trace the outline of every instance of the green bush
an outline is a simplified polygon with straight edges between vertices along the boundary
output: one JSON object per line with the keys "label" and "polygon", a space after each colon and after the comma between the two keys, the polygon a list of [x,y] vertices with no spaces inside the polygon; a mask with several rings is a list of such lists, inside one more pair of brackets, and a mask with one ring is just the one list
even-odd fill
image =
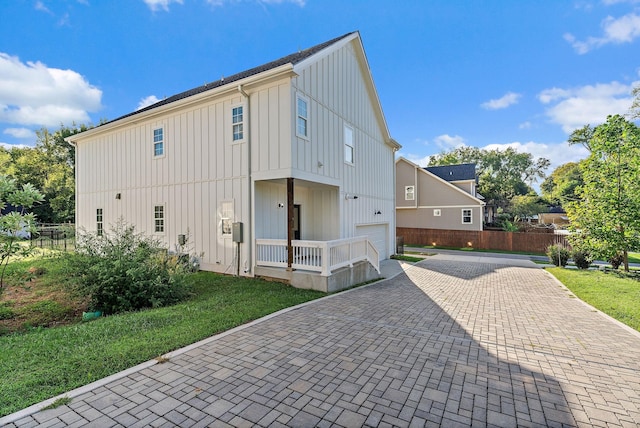
{"label": "green bush", "polygon": [[580,269],[588,269],[592,263],[591,256],[585,251],[576,250],[572,252],[572,257],[576,266]]}
{"label": "green bush", "polygon": [[547,249],[546,254],[548,257],[550,262],[556,266],[562,266],[562,267],[566,266],[570,256],[570,252],[565,248],[559,245],[550,245]]}
{"label": "green bush", "polygon": [[624,255],[621,253],[616,253],[615,255],[611,256],[608,260],[608,261],[612,266],[613,269],[617,269],[623,264],[624,260]]}
{"label": "green bush", "polygon": [[91,308],[110,314],[154,307],[159,307],[173,304],[187,297],[189,291],[185,279],[189,272],[178,256],[169,254],[158,240],[136,233],[133,226],[127,224],[120,219],[111,230],[102,236],[85,232],[78,234],[75,254],[69,256],[71,272],[77,280],[80,290],[91,298]]}

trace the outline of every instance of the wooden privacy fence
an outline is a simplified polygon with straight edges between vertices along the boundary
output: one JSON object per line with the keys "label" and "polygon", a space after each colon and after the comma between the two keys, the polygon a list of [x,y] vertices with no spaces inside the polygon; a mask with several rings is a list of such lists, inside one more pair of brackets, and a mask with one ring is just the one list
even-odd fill
{"label": "wooden privacy fence", "polygon": [[417,245],[463,248],[470,247],[478,249],[541,253],[545,253],[549,245],[559,244],[565,247],[570,247],[565,235],[560,235],[552,233],[526,232],[484,231],[472,231],[411,228],[398,227],[395,234],[403,239],[406,246]]}

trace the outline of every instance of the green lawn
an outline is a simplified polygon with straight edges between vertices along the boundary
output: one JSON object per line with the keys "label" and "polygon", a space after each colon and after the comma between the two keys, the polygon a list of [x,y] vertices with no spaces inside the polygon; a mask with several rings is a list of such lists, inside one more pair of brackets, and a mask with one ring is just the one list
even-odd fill
{"label": "green lawn", "polygon": [[195,298],[175,306],[101,318],[91,322],[49,329],[35,329],[25,333],[0,336],[0,417],[159,356],[166,353],[287,307],[324,296],[324,293],[297,289],[281,284],[259,280],[224,276],[202,272],[192,276]]}
{"label": "green lawn", "polygon": [[640,331],[640,280],[625,277],[623,273],[606,273],[598,271],[555,268],[547,269],[579,298],[603,312],[635,329]]}

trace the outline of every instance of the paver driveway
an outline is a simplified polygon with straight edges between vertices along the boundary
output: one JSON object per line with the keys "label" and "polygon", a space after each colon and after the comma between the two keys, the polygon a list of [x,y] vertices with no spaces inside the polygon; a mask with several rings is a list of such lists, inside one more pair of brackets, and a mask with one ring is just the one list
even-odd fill
{"label": "paver driveway", "polygon": [[434,256],[389,280],[318,301],[227,334],[172,357],[168,362],[145,368],[73,398],[70,404],[14,420],[9,426],[295,426],[504,426],[638,426],[640,420],[640,337],[585,305],[544,271],[531,263],[477,258]]}

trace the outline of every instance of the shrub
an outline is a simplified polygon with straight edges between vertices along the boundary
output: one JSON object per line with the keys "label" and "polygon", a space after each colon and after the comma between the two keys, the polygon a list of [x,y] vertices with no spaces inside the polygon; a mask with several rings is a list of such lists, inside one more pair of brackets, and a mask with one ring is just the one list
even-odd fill
{"label": "shrub", "polygon": [[569,250],[560,245],[550,245],[547,249],[546,254],[548,257],[550,262],[556,266],[562,266],[562,267],[566,266],[569,258],[570,254]]}
{"label": "shrub", "polygon": [[181,263],[178,256],[169,254],[159,241],[150,237],[135,233],[134,226],[127,225],[121,218],[110,231],[99,237],[94,233],[83,232],[78,235],[75,254],[70,256],[70,266],[72,274],[77,278],[80,290],[90,297],[92,308],[108,314],[171,305],[183,299],[189,294],[185,278],[188,273],[185,264]]}
{"label": "shrub", "polygon": [[591,256],[585,251],[577,250],[572,253],[572,257],[576,266],[580,269],[588,269],[592,263]]}
{"label": "shrub", "polygon": [[623,264],[624,260],[624,255],[620,253],[616,253],[615,255],[611,256],[608,260],[608,261],[612,266],[613,269],[617,269]]}

